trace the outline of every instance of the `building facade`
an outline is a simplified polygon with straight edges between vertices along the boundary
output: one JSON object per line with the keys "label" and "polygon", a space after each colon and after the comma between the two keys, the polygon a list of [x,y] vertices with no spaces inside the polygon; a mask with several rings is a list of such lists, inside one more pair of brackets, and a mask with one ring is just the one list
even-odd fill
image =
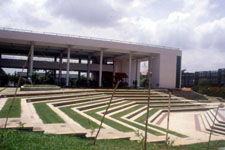
{"label": "building facade", "polygon": [[182,75],[182,87],[191,87],[195,85],[199,85],[198,84],[201,79],[208,79],[210,81],[211,85],[216,86],[225,86],[225,68],[223,69],[219,69],[215,71],[201,71],[193,73],[183,72]]}
{"label": "building facade", "polygon": [[1,28],[0,31],[0,56],[1,54],[0,65],[1,68],[22,68],[28,58],[28,62],[26,66],[28,76],[31,75],[34,70],[50,70],[54,72],[58,79],[59,84],[64,73],[66,80],[66,86],[70,86],[70,80],[72,72],[76,72],[78,77],[83,73],[87,77],[87,82],[94,81],[97,83],[98,87],[105,87],[105,85],[112,85],[115,80],[120,78],[127,83],[127,87],[132,88],[136,82],[139,87],[140,79],[140,62],[148,60],[149,66],[152,65],[152,75],[153,73],[152,84],[152,88],[180,88],[181,82],[181,59],[182,53],[179,49],[159,46],[146,45],[135,43],[124,42],[93,38],[68,35],[45,33],[38,33],[29,31]]}

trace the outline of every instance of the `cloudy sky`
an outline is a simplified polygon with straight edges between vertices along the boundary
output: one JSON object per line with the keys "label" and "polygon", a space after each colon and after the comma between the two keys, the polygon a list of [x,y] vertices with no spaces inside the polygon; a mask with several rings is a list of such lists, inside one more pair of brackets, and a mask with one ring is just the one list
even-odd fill
{"label": "cloudy sky", "polygon": [[31,0],[0,0],[0,26],[25,29],[44,32],[53,32],[103,38],[128,41],[167,46],[180,48],[183,53],[182,68],[188,71],[216,70],[219,68],[225,68],[225,0]]}

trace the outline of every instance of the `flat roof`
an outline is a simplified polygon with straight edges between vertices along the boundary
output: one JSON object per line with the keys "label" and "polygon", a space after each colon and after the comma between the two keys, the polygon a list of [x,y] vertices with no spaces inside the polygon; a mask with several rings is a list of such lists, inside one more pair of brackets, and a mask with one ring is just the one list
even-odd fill
{"label": "flat roof", "polygon": [[26,30],[0,27],[0,43],[4,43],[4,42],[8,43],[27,44],[31,44],[33,41],[35,45],[44,46],[49,46],[62,48],[66,48],[69,46],[74,49],[90,50],[97,51],[103,50],[107,52],[120,53],[130,53],[130,52],[138,54],[138,53],[143,54],[163,54],[161,53],[168,54],[172,54],[176,55],[181,56],[182,52],[178,48],[174,48],[162,46],[146,44],[130,42],[113,40],[97,38],[80,36],[64,34],[52,33],[46,32],[40,33],[42,32],[35,32],[30,30]]}

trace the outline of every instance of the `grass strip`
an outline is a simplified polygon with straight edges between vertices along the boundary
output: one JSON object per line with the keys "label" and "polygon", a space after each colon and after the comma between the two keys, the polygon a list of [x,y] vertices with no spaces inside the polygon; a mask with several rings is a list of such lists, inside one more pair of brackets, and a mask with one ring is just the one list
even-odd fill
{"label": "grass strip", "polygon": [[[135,120],[136,121],[140,123],[141,123],[145,122],[146,118],[146,114],[148,113],[146,113],[144,114]],[[158,109],[151,109],[149,112],[149,116],[151,116],[158,111],[160,110]]]}
{"label": "grass strip", "polygon": [[[145,131],[145,127],[142,126],[135,123],[121,118],[123,116],[136,110],[141,108],[145,106],[146,105],[141,104],[139,105],[138,105],[129,109],[123,111],[113,115],[110,117],[114,117],[113,118],[125,123],[132,126],[144,131]],[[159,136],[163,135],[163,134],[154,130],[148,128],[147,130],[149,134],[150,133],[154,135]]]}
{"label": "grass strip", "polygon": [[64,120],[61,118],[50,108],[49,107],[46,103],[35,103],[33,104],[35,108],[37,113],[41,119],[42,119],[43,123],[47,124],[58,123],[64,123]]}
{"label": "grass strip", "polygon": [[[111,127],[123,132],[132,132],[133,130],[128,127],[125,126],[119,123],[113,121],[107,118],[105,118],[104,121],[104,123]],[[98,120],[101,121],[102,117],[101,115],[96,114],[96,112],[102,111],[106,109],[106,107],[101,107],[103,108],[99,108],[89,111],[85,112],[85,113]],[[112,108],[117,106],[121,106],[128,103],[132,103],[127,101],[122,103],[111,105],[110,108]]]}
{"label": "grass strip", "polygon": [[31,84],[25,84],[22,86],[27,87],[59,87],[57,85],[45,84],[35,84],[29,85]]}
{"label": "grass strip", "polygon": [[64,112],[66,114],[72,119],[78,123],[83,127],[87,129],[97,128],[98,126],[98,124],[91,120],[78,113],[74,111],[70,108],[64,107],[60,108],[60,110]]}
{"label": "grass strip", "polygon": [[[58,123],[64,123],[63,119],[58,116],[57,113],[54,112],[47,104],[47,103],[58,102],[64,102],[61,100],[58,100],[54,101],[50,101],[38,103],[33,103],[33,104],[35,108],[37,113],[41,119],[42,119],[43,123],[47,124]],[[65,101],[78,100],[82,100],[78,98],[74,99],[63,100]],[[73,113],[68,112],[71,114],[66,114],[72,118],[71,115]],[[94,101],[95,103],[100,102],[98,101]],[[83,104],[81,105],[87,105],[87,103]],[[84,98],[82,99],[86,99],[88,98]],[[67,111],[64,112],[67,113]]]}
{"label": "grass strip", "polygon": [[[14,103],[11,109],[10,113],[8,117],[11,118],[20,118],[21,114],[21,99],[19,98],[15,98]],[[0,112],[0,118],[6,118],[7,116],[8,111],[13,100],[13,98],[9,98],[11,99],[8,99],[3,107]]]}
{"label": "grass strip", "polygon": [[[148,113],[146,113],[144,114],[135,120],[136,121],[143,124],[144,125],[146,124],[144,123],[146,119],[146,114]],[[169,130],[168,133],[182,138],[188,137],[187,136],[174,131]],[[148,126],[159,130],[165,132],[166,132],[166,129],[152,124],[149,124]],[[158,109],[151,109],[149,112],[149,116],[151,116],[157,112],[158,111],[160,110]]]}
{"label": "grass strip", "polygon": [[[5,136],[3,141],[0,144],[0,149],[5,150],[61,150],[115,150],[134,150],[141,149],[140,143],[136,141],[124,140],[98,140],[97,144],[93,146],[93,140],[91,139],[87,139],[70,135],[55,135],[45,134],[37,132],[30,132],[19,130],[7,130],[8,132],[7,136]],[[205,143],[201,143],[186,145],[174,146],[170,146],[169,149],[178,150],[205,150],[207,147],[207,142]],[[147,144],[148,149],[163,150],[167,149],[164,143],[153,143],[151,142]],[[220,140],[222,141],[212,141],[210,145],[210,149],[215,150],[219,149],[221,147],[225,147],[225,140]],[[2,134],[4,130],[0,130],[0,134]]]}
{"label": "grass strip", "polygon": [[90,103],[78,104],[72,105],[64,107],[60,107],[59,109],[69,116],[72,119],[76,122],[80,124],[82,126],[87,129],[97,128],[98,126],[98,124],[91,120],[76,112],[71,109],[72,108],[84,106],[88,105],[93,104],[104,102],[106,101],[106,99],[104,100],[98,101],[88,102]]}

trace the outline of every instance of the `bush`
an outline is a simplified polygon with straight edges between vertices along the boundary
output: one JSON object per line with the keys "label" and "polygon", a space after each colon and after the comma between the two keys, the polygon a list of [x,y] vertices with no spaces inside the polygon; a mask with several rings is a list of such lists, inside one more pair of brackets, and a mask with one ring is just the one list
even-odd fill
{"label": "bush", "polygon": [[140,86],[143,87],[148,87],[148,79],[146,78],[141,78],[140,82]]}
{"label": "bush", "polygon": [[206,79],[200,79],[198,85],[201,86],[210,86],[211,84],[209,79],[205,78]]}

